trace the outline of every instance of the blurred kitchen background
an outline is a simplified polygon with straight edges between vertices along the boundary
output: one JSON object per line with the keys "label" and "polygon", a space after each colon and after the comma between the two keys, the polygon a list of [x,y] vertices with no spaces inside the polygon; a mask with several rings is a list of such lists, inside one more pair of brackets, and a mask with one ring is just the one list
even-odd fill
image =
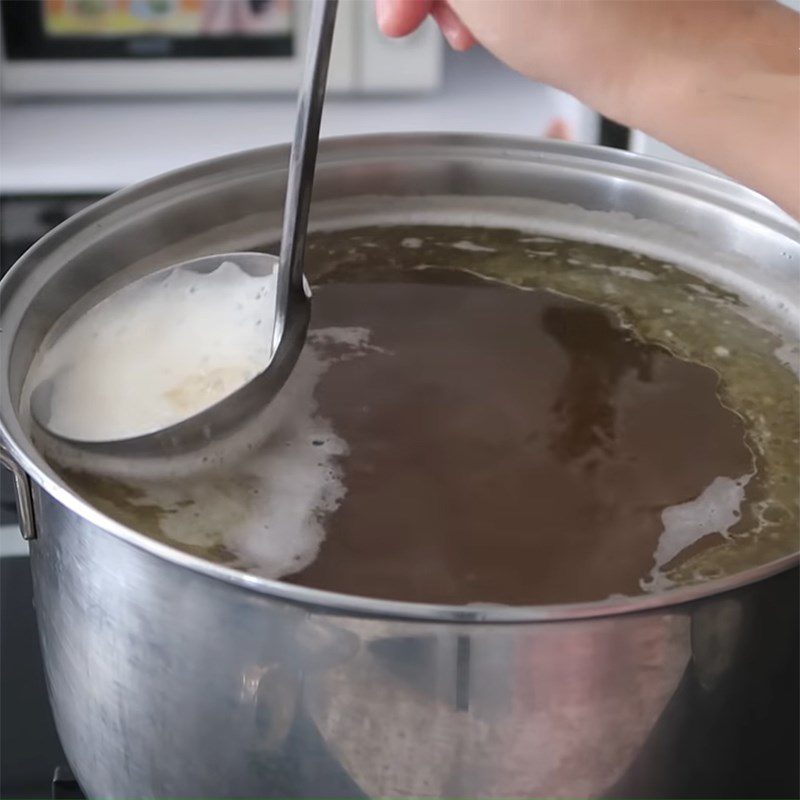
{"label": "blurred kitchen background", "polygon": [[[172,169],[239,150],[285,142],[291,138],[308,0],[0,0],[0,213],[0,267],[4,274],[19,256],[44,233],[91,202],[122,187]],[[631,149],[677,159],[682,157],[648,138],[604,120],[569,96],[519,77],[478,48],[464,55],[448,51],[432,22],[405,40],[388,40],[377,31],[372,0],[340,0],[329,92],[322,125],[323,136],[392,131],[457,131],[553,137]],[[80,796],[65,770],[53,781],[55,768],[66,766],[50,716],[39,657],[26,547],[18,532],[12,486],[4,472],[2,488],[0,645],[2,680],[0,703],[0,797]]]}

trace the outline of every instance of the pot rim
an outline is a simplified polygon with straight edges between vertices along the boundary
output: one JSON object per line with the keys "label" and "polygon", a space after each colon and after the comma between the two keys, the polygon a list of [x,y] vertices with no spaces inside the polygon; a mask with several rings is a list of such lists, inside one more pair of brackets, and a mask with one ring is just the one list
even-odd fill
{"label": "pot rim", "polygon": [[[578,620],[656,610],[677,606],[738,589],[800,565],[800,551],[732,575],[658,593],[566,604],[511,606],[497,604],[453,605],[386,600],[315,589],[257,576],[193,555],[153,539],[103,514],[73,491],[41,457],[23,431],[12,408],[6,380],[1,382],[0,400],[0,444],[39,487],[72,512],[127,543],[176,565],[233,585],[291,603],[335,613],[426,622],[461,623],[515,623]],[[730,180],[694,168],[607,147],[516,136],[419,132],[332,137],[320,141],[319,163],[367,160],[373,150],[420,149],[431,146],[452,148],[454,156],[472,151],[485,157],[511,159],[515,157],[606,171],[702,199],[768,227],[782,235],[796,238],[800,229],[795,221],[763,196]],[[38,241],[14,265],[0,283],[0,289],[38,257],[103,216],[135,199],[206,176],[243,166],[250,160],[285,163],[288,159],[288,143],[238,152],[188,165],[121,189],[66,220]],[[16,429],[18,442],[8,427]]]}

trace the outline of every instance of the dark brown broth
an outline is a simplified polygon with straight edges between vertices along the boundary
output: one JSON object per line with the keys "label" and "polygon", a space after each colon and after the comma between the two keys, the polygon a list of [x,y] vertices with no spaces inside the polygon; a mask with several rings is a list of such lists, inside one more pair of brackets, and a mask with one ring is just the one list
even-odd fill
{"label": "dark brown broth", "polygon": [[289,581],[318,588],[393,599],[449,603],[541,603],[592,600],[616,593],[636,593],[652,566],[664,508],[695,498],[718,476],[738,477],[752,468],[742,420],[721,404],[716,393],[718,376],[710,369],[675,358],[662,347],[641,343],[606,310],[540,290],[522,291],[462,275],[427,270],[416,274],[424,283],[328,284],[315,292],[313,327],[361,326],[371,331],[370,344],[381,349],[335,365],[323,377],[315,393],[320,410],[350,447],[342,462],[347,493],[339,508],[326,519],[327,537],[315,562]]}
{"label": "dark brown broth", "polygon": [[[349,448],[338,460],[346,493],[338,509],[320,517],[326,535],[315,563],[285,581],[343,592],[415,601],[536,603],[573,602],[642,592],[654,566],[664,509],[694,500],[719,476],[736,478],[753,471],[737,525],[696,539],[666,565],[658,589],[731,574],[798,549],[798,385],[795,377],[773,354],[785,342],[741,316],[739,298],[671,265],[620,249],[504,230],[425,226],[397,226],[314,234],[309,244],[308,272],[315,285],[312,327],[368,327],[372,350],[331,363],[315,390],[318,409]],[[176,540],[165,523],[176,509],[161,507],[145,489],[72,475],[72,483],[103,510],[162,542],[247,571],[260,572],[230,541],[228,515]],[[259,481],[244,468],[205,481],[243,515]]]}

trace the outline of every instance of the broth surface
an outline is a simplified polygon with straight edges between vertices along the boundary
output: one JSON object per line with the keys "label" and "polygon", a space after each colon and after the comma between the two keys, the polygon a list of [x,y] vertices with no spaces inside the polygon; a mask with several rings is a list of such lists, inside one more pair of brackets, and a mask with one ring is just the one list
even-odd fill
{"label": "broth surface", "polygon": [[774,352],[796,354],[784,341],[748,321],[737,298],[669,264],[625,251],[512,231],[413,226],[317,233],[311,239],[307,271],[315,285],[311,338],[286,391],[276,434],[256,457],[221,474],[174,485],[125,486],[83,475],[68,476],[98,507],[157,539],[245,570],[319,588],[385,598],[429,602],[556,603],[637,594],[728,574],[797,550],[798,412],[797,379]]}

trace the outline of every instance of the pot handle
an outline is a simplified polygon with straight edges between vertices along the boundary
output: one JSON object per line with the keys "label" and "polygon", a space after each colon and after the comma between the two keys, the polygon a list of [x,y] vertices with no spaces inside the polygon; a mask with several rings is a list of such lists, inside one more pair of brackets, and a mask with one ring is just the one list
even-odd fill
{"label": "pot handle", "polygon": [[27,474],[23,469],[13,458],[4,445],[0,443],[0,463],[12,473],[15,483],[17,508],[20,521],[20,527],[23,539],[29,541],[36,539],[36,529],[33,508],[33,503],[30,480]]}

